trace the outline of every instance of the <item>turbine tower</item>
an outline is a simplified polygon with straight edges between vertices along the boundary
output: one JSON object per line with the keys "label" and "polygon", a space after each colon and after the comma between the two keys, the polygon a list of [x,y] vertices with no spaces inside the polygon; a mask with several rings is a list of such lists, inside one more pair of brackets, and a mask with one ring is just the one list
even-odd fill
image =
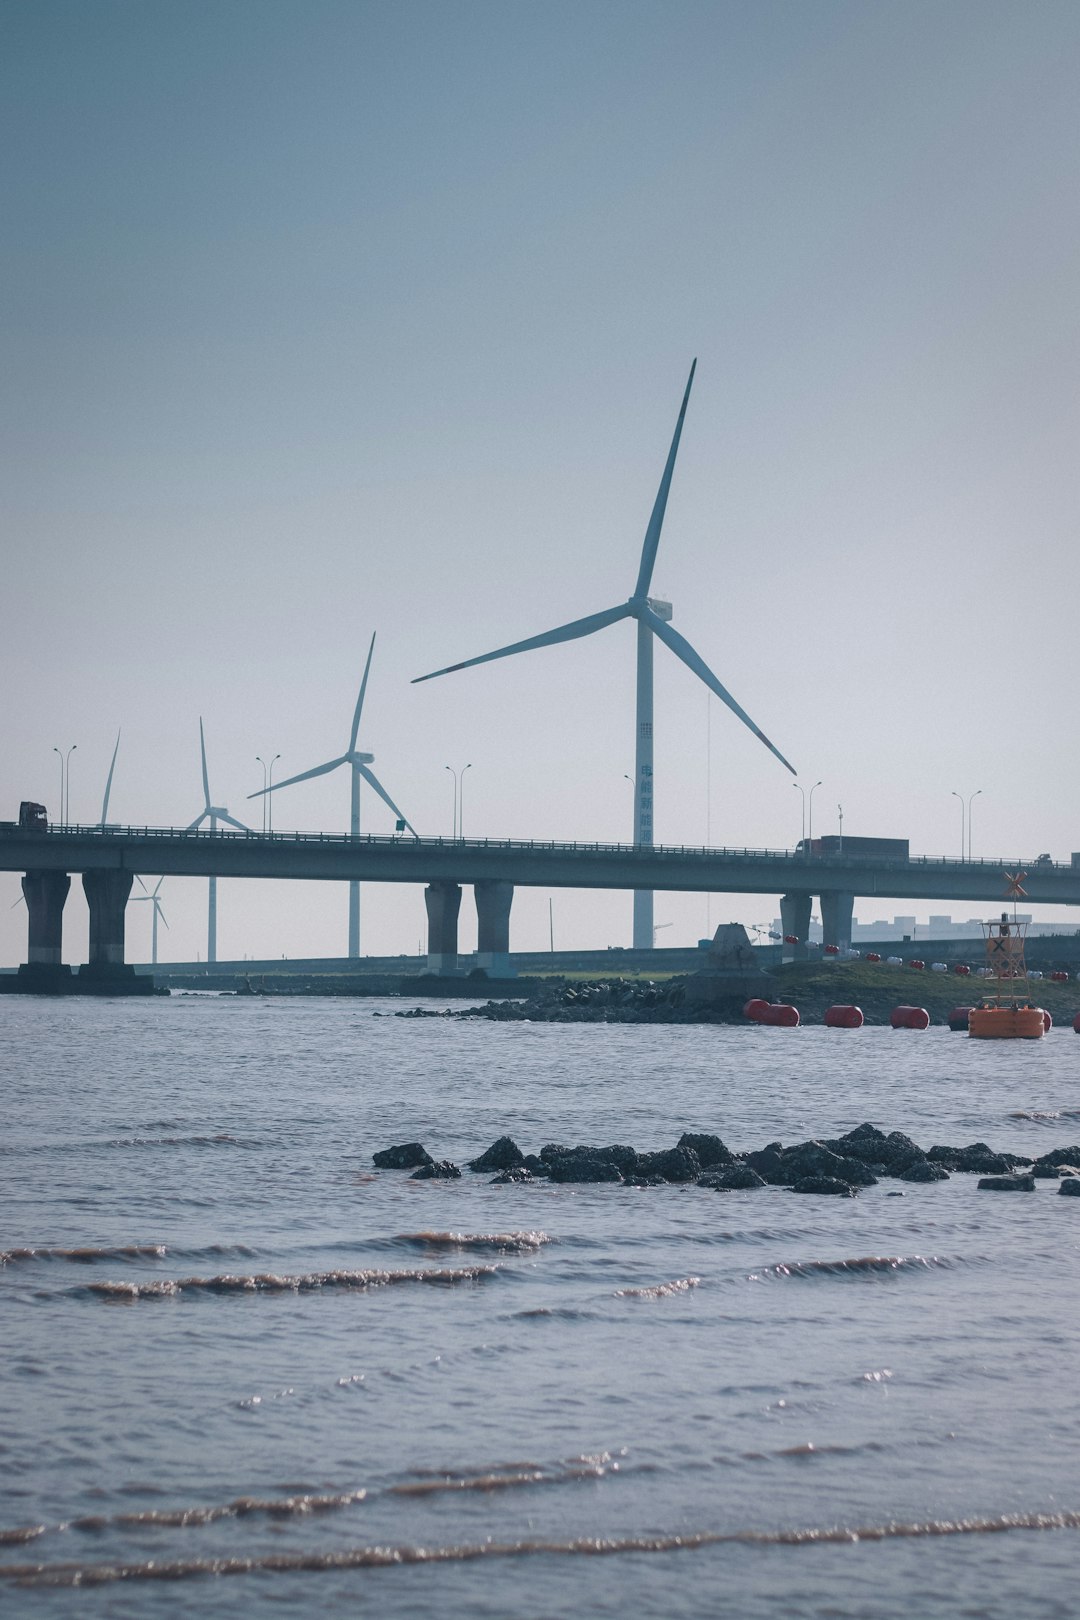
{"label": "turbine tower", "polygon": [[[373,632],[353,718],[348,748],[342,755],[274,785],[273,789],[265,788],[248,796],[252,799],[331,772],[343,765],[349,765],[351,774],[350,795],[350,836],[358,839],[360,832],[360,783],[363,778],[391,810],[397,819],[415,837],[419,837],[369,767],[374,760],[373,754],[357,750],[358,736],[375,641]],[[353,878],[349,883],[349,911],[348,956],[353,959],[360,958],[359,881]]]}
{"label": "turbine tower", "polygon": [[[648,596],[672,477],[696,366],[693,361],[672,441],[643,544],[639,570],[633,593],[625,603],[567,624],[550,631],[417,678],[419,682],[496,659],[584,637],[629,617],[637,623],[636,715],[634,845],[645,850],[653,846],[654,814],[653,641],[658,637],[735,714],[793,775],[796,771],[714,675],[692,646],[671,625],[672,605]],[[633,945],[636,950],[653,948],[653,892],[634,890]]]}
{"label": "turbine tower", "polygon": [[145,890],[143,894],[135,897],[135,903],[148,902],[152,903],[152,942],[151,965],[156,966],[158,961],[158,918],[168,928],[168,924],[164,914],[159,896],[164,877],[159,877],[157,883],[152,891],[148,890],[141,876],[136,875],[141,888]]}
{"label": "turbine tower", "polygon": [[[216,807],[212,804],[209,786],[203,722],[201,716],[199,722],[202,776],[204,795],[204,810],[185,830],[194,831],[201,827],[205,821],[209,820],[211,834],[215,833],[219,820],[240,831],[249,832],[249,828],[235,818],[223,807]],[[217,962],[216,940],[217,910],[217,877],[212,875],[209,879],[208,900],[208,933],[207,962]]]}

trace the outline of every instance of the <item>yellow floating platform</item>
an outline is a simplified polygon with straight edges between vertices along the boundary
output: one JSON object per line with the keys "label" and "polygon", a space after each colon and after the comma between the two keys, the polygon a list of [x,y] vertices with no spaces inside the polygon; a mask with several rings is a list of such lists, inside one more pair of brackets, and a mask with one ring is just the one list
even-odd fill
{"label": "yellow floating platform", "polygon": [[1026,1006],[1017,1007],[993,1005],[972,1008],[969,1014],[968,1025],[969,1038],[1007,1039],[1040,1039],[1045,1033],[1044,1015],[1041,1008]]}

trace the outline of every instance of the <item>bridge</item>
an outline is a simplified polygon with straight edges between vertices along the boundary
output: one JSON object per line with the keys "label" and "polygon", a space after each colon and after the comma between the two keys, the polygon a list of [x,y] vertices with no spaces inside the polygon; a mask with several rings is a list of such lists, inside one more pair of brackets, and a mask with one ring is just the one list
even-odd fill
{"label": "bridge", "polygon": [[462,885],[473,886],[478,920],[478,962],[496,977],[508,966],[510,913],[515,886],[760,894],[780,893],[783,932],[807,940],[814,897],[818,897],[825,944],[848,945],[855,897],[963,901],[1000,911],[1006,896],[1005,872],[1025,871],[1026,900],[1034,904],[1080,905],[1080,863],[1066,865],[1038,859],[956,860],[923,856],[885,858],[764,849],[530,841],[350,836],[335,834],[105,826],[27,829],[0,826],[0,870],[21,872],[29,919],[28,957],[20,973],[28,985],[71,974],[62,963],[62,917],[72,873],[80,873],[90,912],[90,961],[80,971],[90,986],[133,976],[124,956],[124,912],[134,877],[140,875],[418,883],[424,885],[429,927],[428,967],[437,973],[455,965]]}

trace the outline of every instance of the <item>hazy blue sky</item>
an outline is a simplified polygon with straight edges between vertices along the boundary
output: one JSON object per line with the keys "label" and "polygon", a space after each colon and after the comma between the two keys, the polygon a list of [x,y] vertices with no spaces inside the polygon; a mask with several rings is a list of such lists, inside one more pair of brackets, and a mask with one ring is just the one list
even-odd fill
{"label": "hazy blue sky", "polygon": [[[908,836],[917,852],[960,854],[959,792],[975,791],[974,852],[1011,858],[1079,850],[1077,716],[1080,7],[1072,0],[968,0],[366,4],[352,0],[0,0],[4,706],[0,817],[31,796],[57,807],[59,746],[72,744],[72,816],[96,820],[116,727],[124,726],[111,817],[132,823],[185,824],[201,810],[197,718],[205,718],[214,799],[259,825],[257,754],[280,752],[286,775],[343,751],[370,632],[379,634],[362,738],[385,785],[422,832],[451,831],[451,765],[467,763],[466,834],[617,839],[631,836],[634,628],[412,687],[409,678],[626,598],[691,358],[700,359],[654,581],[685,634],[816,791],[815,830],[867,834]],[[799,797],[781,766],[664,650],[657,648],[657,839],[788,847],[800,836]],[[346,894],[335,886],[222,885],[221,955],[343,952]],[[557,945],[629,943],[629,895],[556,895]],[[365,888],[364,950],[414,950],[424,929],[421,890]],[[278,826],[344,827],[348,780],[334,775],[275,798]],[[166,881],[165,956],[205,951],[205,883]],[[663,944],[695,940],[705,927],[705,899],[658,897]],[[26,928],[14,876],[0,878],[0,962],[23,958]],[[548,892],[518,892],[514,944],[546,944]],[[769,920],[776,897],[714,899],[710,919]],[[72,886],[65,954],[85,959],[86,906]],[[148,954],[148,906],[130,916],[130,954]],[[389,832],[389,812],[367,800],[366,825]],[[463,904],[462,947],[475,942],[474,912]],[[866,918],[909,907],[857,903]]]}

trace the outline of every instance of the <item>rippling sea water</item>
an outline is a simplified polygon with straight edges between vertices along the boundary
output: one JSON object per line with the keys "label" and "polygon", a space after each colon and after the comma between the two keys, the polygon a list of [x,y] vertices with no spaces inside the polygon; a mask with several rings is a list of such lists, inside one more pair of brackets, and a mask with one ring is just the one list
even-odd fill
{"label": "rippling sea water", "polygon": [[373,1151],[410,1138],[461,1163],[507,1131],[529,1152],[552,1140],[671,1146],[685,1129],[718,1132],[734,1149],[841,1133],[866,1119],[929,1144],[975,1141],[1036,1154],[1080,1139],[1080,1041],[1067,1030],[1036,1044],[975,1043],[943,1031],[529,1025],[394,1018],[400,1003],[175,997],[150,1003],[0,1001],[3,1128],[0,1138],[2,1417],[0,1424],[0,1609],[15,1616],[585,1616],[1073,1616],[1080,1514],[1080,1203],[1043,1181],[1027,1196],[979,1193],[973,1175],[924,1186],[885,1181],[850,1200],[679,1187],[493,1186],[485,1175],[440,1184],[372,1170]]}

